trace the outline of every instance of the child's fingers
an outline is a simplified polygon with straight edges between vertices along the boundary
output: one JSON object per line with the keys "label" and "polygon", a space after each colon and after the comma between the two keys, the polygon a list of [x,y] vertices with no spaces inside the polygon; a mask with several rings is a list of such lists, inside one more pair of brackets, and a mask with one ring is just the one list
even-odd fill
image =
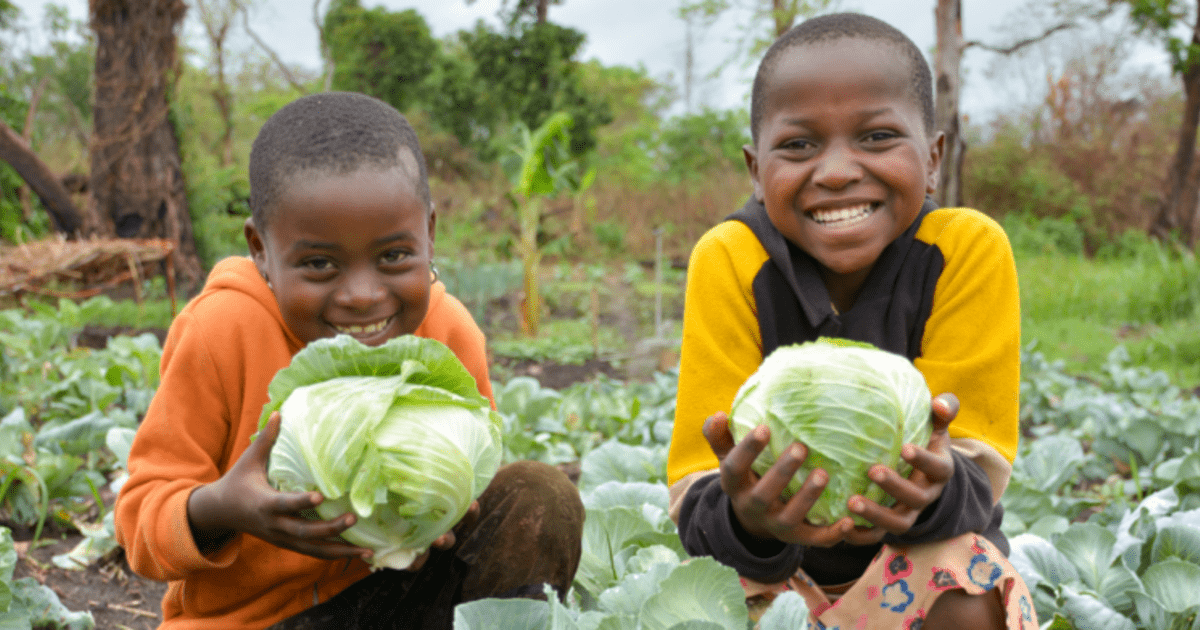
{"label": "child's fingers", "polygon": [[956,396],[951,393],[944,393],[934,397],[931,404],[932,418],[935,432],[941,431],[945,431],[950,423],[955,419],[959,410],[959,402]]}
{"label": "child's fingers", "polygon": [[275,492],[265,500],[267,511],[282,515],[293,515],[304,510],[313,509],[323,502],[324,498],[319,492],[313,491],[309,492],[299,492],[291,493]]}
{"label": "child's fingers", "polygon": [[270,416],[267,423],[259,433],[257,437],[246,450],[241,457],[246,459],[257,467],[261,467],[265,471],[270,456],[270,452],[279,434],[281,419],[279,412],[275,411]]}
{"label": "child's fingers", "polygon": [[780,536],[781,540],[792,542],[814,547],[831,547],[844,540],[849,533],[853,531],[853,521],[847,517],[826,526],[816,526],[805,521],[798,525],[786,535]]}
{"label": "child's fingers", "polygon": [[720,470],[722,486],[726,493],[733,497],[754,485],[755,479],[750,466],[769,441],[769,429],[765,426],[760,426],[752,430],[748,436],[726,453],[725,457],[720,457]]}
{"label": "child's fingers", "polygon": [[702,429],[703,434],[719,460],[723,459],[736,445],[728,428],[728,420],[725,412],[718,412],[706,419]]}
{"label": "child's fingers", "polygon": [[453,530],[452,530],[435,539],[431,546],[434,548],[444,550],[453,547],[456,542],[456,538]]}
{"label": "child's fingers", "polygon": [[[798,443],[794,443],[782,453],[779,458],[748,491],[747,495],[765,512],[769,506],[778,502],[781,495],[807,457],[807,451],[804,446]],[[816,490],[816,495],[820,493],[823,487]]]}
{"label": "child's fingers", "polygon": [[344,514],[336,518],[328,520],[311,520],[300,517],[288,516],[277,518],[268,526],[273,537],[277,539],[316,540],[332,539],[337,537],[356,522],[355,516],[351,514]]}
{"label": "child's fingers", "polygon": [[854,526],[844,537],[845,542],[851,545],[863,546],[875,544],[881,542],[884,536],[890,532],[882,527],[876,526],[868,527]]}
{"label": "child's fingers", "polygon": [[[920,448],[913,445],[906,445],[902,450],[903,459],[914,467],[914,474],[919,473],[923,475],[928,483],[935,484],[944,483],[950,479],[954,472],[954,463],[953,458],[947,451],[945,455],[930,449],[948,450],[948,438],[945,438],[945,444],[930,444],[931,449]],[[879,476],[901,480],[904,479],[898,474],[886,467],[880,466]],[[876,472],[875,468],[872,469],[873,479]]]}
{"label": "child's fingers", "polygon": [[805,524],[808,513],[819,498],[828,483],[828,473],[822,469],[817,469],[810,472],[798,491],[789,499],[778,515],[778,520],[792,528]]}
{"label": "child's fingers", "polygon": [[856,541],[865,540],[876,543],[884,533],[903,534],[911,528],[919,512],[903,503],[898,503],[890,509],[859,495],[854,495],[847,502],[849,509],[855,514],[865,519],[872,524],[871,533],[859,529],[848,535],[847,539],[853,541],[853,544],[868,544]]}
{"label": "child's fingers", "polygon": [[343,541],[314,539],[291,539],[287,541],[274,541],[274,544],[306,555],[329,560],[350,557],[360,557],[366,560],[371,556],[370,550],[352,545]]}

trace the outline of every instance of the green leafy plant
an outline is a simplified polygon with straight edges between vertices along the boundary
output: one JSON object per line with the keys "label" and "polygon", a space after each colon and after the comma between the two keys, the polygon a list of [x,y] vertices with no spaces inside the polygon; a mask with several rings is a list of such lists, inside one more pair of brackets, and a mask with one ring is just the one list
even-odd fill
{"label": "green leafy plant", "polygon": [[50,517],[67,526],[101,503],[95,500],[96,490],[107,483],[106,474],[113,469],[115,457],[106,449],[105,436],[111,428],[135,428],[138,417],[144,413],[157,386],[161,350],[154,335],[113,338],[106,349],[72,348],[71,340],[86,321],[104,311],[104,301],[93,299],[80,305],[64,300],[56,307],[31,301],[31,310],[0,310],[0,434],[0,516],[13,524],[32,527],[35,541]]}
{"label": "green leafy plant", "polygon": [[1194,587],[1200,583],[1200,514],[1194,494],[1200,486],[1200,454],[1196,454],[1176,484],[1153,494],[1104,523],[1106,519],[1094,518],[1046,536],[1028,533],[1013,538],[1011,560],[1032,591],[1040,620],[1052,620],[1055,628],[1180,629],[1195,628],[1200,618],[1200,591]]}
{"label": "green leafy plant", "polygon": [[50,630],[89,630],[96,625],[90,612],[72,612],[65,608],[54,591],[49,587],[39,583],[32,577],[13,579],[18,558],[11,532],[7,527],[0,526],[0,628],[34,628]]}

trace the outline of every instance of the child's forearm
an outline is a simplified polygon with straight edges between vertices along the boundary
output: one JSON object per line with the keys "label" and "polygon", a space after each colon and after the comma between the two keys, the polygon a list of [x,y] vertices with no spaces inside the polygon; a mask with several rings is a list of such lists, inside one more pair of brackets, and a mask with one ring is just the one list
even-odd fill
{"label": "child's forearm", "polygon": [[187,504],[188,523],[194,541],[199,551],[204,555],[209,555],[220,549],[232,539],[236,531],[227,521],[224,510],[218,497],[218,489],[215,483],[198,486],[190,495]]}

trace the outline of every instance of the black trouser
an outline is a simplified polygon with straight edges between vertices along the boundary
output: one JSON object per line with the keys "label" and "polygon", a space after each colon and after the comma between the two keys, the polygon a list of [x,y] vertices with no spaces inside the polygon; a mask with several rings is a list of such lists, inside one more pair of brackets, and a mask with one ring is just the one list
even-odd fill
{"label": "black trouser", "polygon": [[424,566],[415,572],[382,569],[357,582],[328,601],[273,625],[270,630],[379,629],[451,629],[454,606],[461,602],[491,597],[526,597],[544,599],[543,584],[549,583],[563,598],[570,587],[580,559],[584,511],[577,489],[560,470],[542,463],[525,461],[503,466],[479,499],[480,509],[475,517],[468,516],[455,528],[456,544],[449,550],[432,550]]}

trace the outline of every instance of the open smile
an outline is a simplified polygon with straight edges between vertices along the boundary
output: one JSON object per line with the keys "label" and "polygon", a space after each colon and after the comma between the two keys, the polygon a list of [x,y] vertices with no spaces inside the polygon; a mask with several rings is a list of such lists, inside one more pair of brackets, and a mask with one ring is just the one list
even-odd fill
{"label": "open smile", "polygon": [[393,317],[389,317],[382,320],[371,323],[356,325],[339,325],[331,323],[329,324],[338,334],[347,334],[358,337],[363,336],[368,336],[382,331],[386,329],[393,319]]}
{"label": "open smile", "polygon": [[878,209],[879,204],[865,203],[858,205],[843,208],[814,210],[806,213],[809,218],[822,226],[842,228],[854,226],[864,221]]}

